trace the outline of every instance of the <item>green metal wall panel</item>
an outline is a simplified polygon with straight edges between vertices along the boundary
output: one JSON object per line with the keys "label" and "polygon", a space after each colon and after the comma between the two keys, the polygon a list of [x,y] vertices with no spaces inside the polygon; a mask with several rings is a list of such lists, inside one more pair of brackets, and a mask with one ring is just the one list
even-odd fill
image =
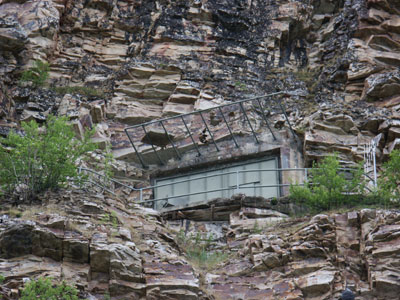
{"label": "green metal wall panel", "polygon": [[[168,201],[159,201],[155,202],[155,209],[161,209],[165,204],[177,206],[208,200],[220,197],[230,197],[237,192],[237,179],[239,179],[239,186],[240,192],[250,196],[262,196],[266,198],[279,196],[279,187],[258,187],[262,185],[275,185],[279,184],[279,177],[277,171],[258,171],[264,169],[278,169],[277,158],[248,163],[245,163],[227,167],[194,174],[188,174],[171,178],[164,178],[155,180],[155,185],[168,184],[167,186],[157,187],[154,190],[155,199],[168,198]],[[210,192],[180,197],[171,198],[170,197],[195,193],[216,190],[222,188],[231,188],[228,190]],[[236,171],[257,170],[256,172],[241,172],[237,174]],[[230,172],[236,172],[232,174],[226,174]],[[184,182],[179,181],[189,180]]]}

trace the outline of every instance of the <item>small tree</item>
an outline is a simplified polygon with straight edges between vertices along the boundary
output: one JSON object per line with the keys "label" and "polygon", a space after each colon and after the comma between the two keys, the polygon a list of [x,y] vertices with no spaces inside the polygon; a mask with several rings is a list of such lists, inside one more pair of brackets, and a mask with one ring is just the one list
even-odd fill
{"label": "small tree", "polygon": [[381,177],[379,181],[379,190],[378,192],[380,197],[386,201],[390,200],[395,200],[400,201],[400,150],[393,150],[390,154],[390,160],[383,164],[383,170],[381,174]]}
{"label": "small tree", "polygon": [[40,192],[50,189],[56,189],[66,183],[69,178],[75,179],[78,178],[76,163],[79,158],[88,151],[94,150],[95,146],[89,141],[93,131],[86,132],[85,137],[81,140],[76,139],[74,132],[66,117],[57,118],[51,115],[43,128],[39,128],[39,125],[34,121],[22,124],[24,134],[18,134],[12,130],[7,138],[0,140],[7,148],[0,147],[0,186],[2,191],[10,194],[16,191],[20,198],[25,200],[34,198]]}
{"label": "small tree", "polygon": [[20,300],[30,300],[34,299],[41,300],[79,300],[78,294],[78,290],[76,288],[69,285],[64,282],[56,285],[52,285],[51,279],[47,278],[40,278],[37,280],[32,280],[27,283],[22,291]]}
{"label": "small tree", "polygon": [[317,210],[325,210],[334,207],[338,207],[348,203],[351,198],[345,194],[352,193],[362,193],[364,189],[364,182],[362,179],[362,169],[360,164],[355,170],[351,172],[351,179],[346,179],[344,172],[341,172],[339,160],[336,153],[323,159],[320,163],[316,164],[314,162],[311,172],[312,183],[308,182],[305,183],[304,187],[293,185],[290,186],[290,198],[300,201],[305,201],[305,204]]}
{"label": "small tree", "polygon": [[38,87],[43,86],[49,75],[50,67],[48,62],[39,60],[35,60],[34,64],[35,65],[22,73],[20,81],[23,82],[32,82],[33,86],[37,88]]}

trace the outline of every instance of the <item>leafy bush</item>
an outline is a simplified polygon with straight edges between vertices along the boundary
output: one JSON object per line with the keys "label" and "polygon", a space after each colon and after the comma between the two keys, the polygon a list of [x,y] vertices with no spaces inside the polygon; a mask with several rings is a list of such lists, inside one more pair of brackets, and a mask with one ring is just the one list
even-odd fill
{"label": "leafy bush", "polygon": [[0,147],[0,189],[7,193],[16,192],[22,200],[32,199],[40,192],[50,189],[57,189],[68,181],[69,178],[74,179],[78,179],[78,172],[76,166],[77,160],[84,154],[89,151],[94,150],[95,146],[89,141],[93,131],[86,132],[85,137],[81,140],[76,139],[74,132],[66,117],[57,118],[50,115],[43,129],[38,127],[40,126],[34,121],[21,124],[24,132],[21,135],[11,131],[7,138],[0,140],[7,148]]}
{"label": "leafy bush", "polygon": [[27,70],[23,72],[20,81],[23,82],[32,82],[32,83],[34,87],[38,87],[43,86],[49,75],[50,67],[48,62],[39,60],[34,61],[34,66]]}
{"label": "leafy bush", "polygon": [[381,177],[379,181],[379,188],[378,192],[379,196],[387,202],[390,200],[400,201],[400,150],[393,150],[390,155],[390,160],[383,164],[383,170],[381,174]]}
{"label": "leafy bush", "polygon": [[104,294],[104,298],[102,299],[107,300],[111,300],[110,294],[109,293],[105,293],[107,294]]}
{"label": "leafy bush", "polygon": [[304,186],[292,185],[290,187],[290,198],[301,202],[305,202],[306,205],[318,211],[349,204],[354,201],[363,193],[365,185],[364,181],[362,178],[363,172],[360,164],[356,170],[350,172],[351,179],[347,179],[345,173],[341,171],[339,161],[336,154],[325,158],[318,164],[313,164],[310,174],[313,182],[306,182]]}
{"label": "leafy bush", "polygon": [[22,291],[20,300],[30,300],[34,299],[41,300],[79,300],[78,294],[78,290],[74,287],[68,285],[64,282],[54,286],[49,278],[40,278],[37,280],[32,280],[27,283]]}

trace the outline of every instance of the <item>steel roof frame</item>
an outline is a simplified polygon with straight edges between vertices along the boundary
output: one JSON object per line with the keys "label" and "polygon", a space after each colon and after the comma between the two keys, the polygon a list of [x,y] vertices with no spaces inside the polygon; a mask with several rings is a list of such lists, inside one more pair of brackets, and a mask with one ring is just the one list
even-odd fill
{"label": "steel roof frame", "polygon": [[[203,113],[209,112],[213,110],[217,110],[221,113],[223,120],[236,147],[239,147],[238,143],[223,113],[222,108],[230,106],[239,105],[240,110],[244,116],[257,143],[260,143],[248,117],[245,108],[243,107],[243,103],[256,101],[261,111],[262,117],[272,135],[274,140],[278,140],[277,139],[269,124],[268,119],[264,112],[266,107],[262,105],[260,99],[280,95],[288,95],[288,92],[276,92],[270,94],[254,97],[217,106],[184,114],[182,114],[166,118],[158,119],[135,125],[126,127],[124,130],[143,168],[147,168],[148,166],[143,157],[139,152],[129,132],[131,130],[136,129],[141,127],[147,137],[152,149],[161,165],[164,164],[153,143],[150,137],[147,133],[146,126],[152,125],[157,123],[161,125],[167,137],[168,141],[171,145],[179,160],[182,157],[169,135],[164,123],[167,121],[177,119],[181,119],[199,156],[201,156],[201,153],[197,143],[195,141],[185,119],[185,117],[192,115],[199,115],[217,151],[220,151],[219,147],[214,139],[213,134],[208,125],[204,117]],[[293,135],[296,139],[296,136],[291,125],[284,106],[280,100],[279,105]]]}

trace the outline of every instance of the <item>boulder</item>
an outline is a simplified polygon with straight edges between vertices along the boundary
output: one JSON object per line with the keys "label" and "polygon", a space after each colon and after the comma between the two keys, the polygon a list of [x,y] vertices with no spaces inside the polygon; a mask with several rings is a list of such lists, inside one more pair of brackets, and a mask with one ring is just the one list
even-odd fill
{"label": "boulder", "polygon": [[142,269],[142,265],[140,252],[132,241],[124,245],[120,244],[110,244],[110,273],[111,279],[118,279],[123,280],[129,282],[143,282]]}
{"label": "boulder", "polygon": [[148,134],[145,134],[141,141],[144,143],[151,145],[152,144],[156,146],[164,147],[170,144],[170,140],[174,141],[174,135],[167,131],[167,134],[161,126],[157,126],[159,127],[151,127],[146,129],[147,133]]}
{"label": "boulder", "polygon": [[92,240],[90,244],[89,250],[90,256],[90,266],[92,272],[109,273],[110,267],[110,261],[111,253],[109,244],[107,242],[107,235],[102,233],[97,233],[93,235]]}
{"label": "boulder", "polygon": [[364,89],[362,95],[362,99],[368,101],[381,101],[392,96],[396,95],[400,93],[400,72],[396,71],[391,71],[393,72],[388,72],[376,74],[371,75],[366,79]]}
{"label": "boulder", "polygon": [[89,241],[85,238],[78,234],[74,232],[68,231],[65,235],[63,242],[63,253],[64,261],[68,262],[79,263],[89,263]]}
{"label": "boulder", "polygon": [[32,253],[32,249],[34,237],[33,232],[34,228],[34,224],[24,223],[16,224],[8,228],[4,231],[0,233],[0,257],[3,258],[8,259],[21,256],[30,254]]}
{"label": "boulder", "polygon": [[47,228],[37,227],[33,230],[32,247],[32,254],[39,256],[48,257],[53,259],[56,261],[60,261],[63,256],[63,243],[62,245],[64,233],[62,230]]}
{"label": "boulder", "polygon": [[321,296],[330,293],[332,284],[334,280],[336,275],[336,271],[322,270],[317,271],[301,277],[296,282],[305,295],[306,296],[319,295]]}
{"label": "boulder", "polygon": [[53,4],[53,1],[25,1],[21,3],[15,2],[0,4],[0,50],[18,52],[27,47],[36,52],[38,57],[42,57],[43,55],[50,54],[50,50],[54,45],[53,38],[58,30],[60,14]]}
{"label": "boulder", "polygon": [[254,265],[254,269],[258,271],[264,271],[275,268],[281,265],[281,260],[278,254],[269,252],[271,253],[265,252],[267,253],[262,253],[254,255],[253,254],[252,260]]}

